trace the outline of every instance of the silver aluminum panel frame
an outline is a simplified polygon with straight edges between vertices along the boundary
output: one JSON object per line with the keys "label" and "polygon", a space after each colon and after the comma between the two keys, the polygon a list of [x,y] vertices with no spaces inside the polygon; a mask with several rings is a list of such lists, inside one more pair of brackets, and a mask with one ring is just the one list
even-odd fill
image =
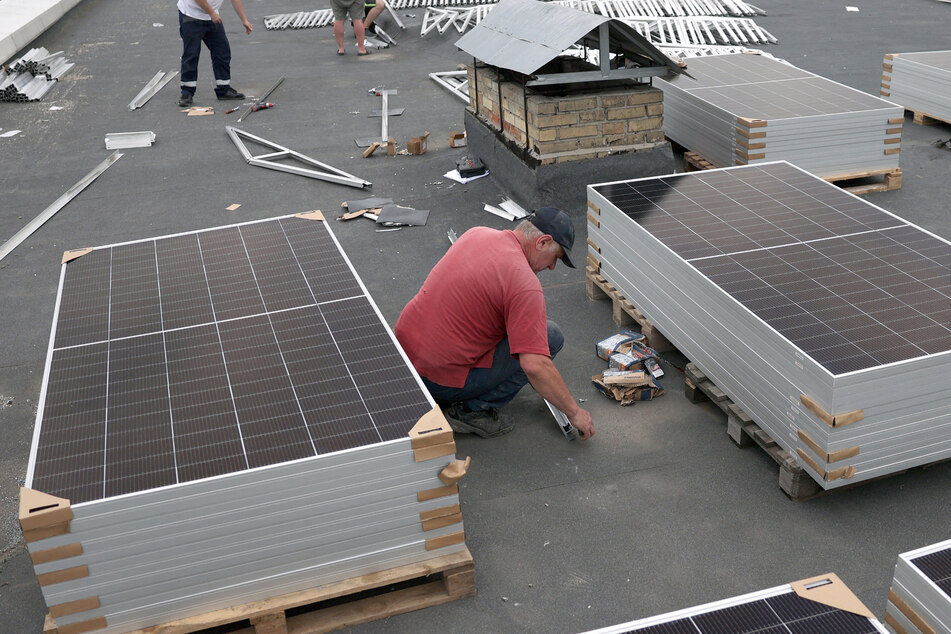
{"label": "silver aluminum panel frame", "polygon": [[[372,183],[331,166],[257,136],[230,126],[226,126],[226,132],[246,161],[251,165],[294,174],[358,188],[372,187]],[[242,137],[272,148],[278,151],[258,156],[253,156],[242,141]],[[322,171],[273,162],[272,161],[281,158],[291,158],[303,163],[318,168]]]}

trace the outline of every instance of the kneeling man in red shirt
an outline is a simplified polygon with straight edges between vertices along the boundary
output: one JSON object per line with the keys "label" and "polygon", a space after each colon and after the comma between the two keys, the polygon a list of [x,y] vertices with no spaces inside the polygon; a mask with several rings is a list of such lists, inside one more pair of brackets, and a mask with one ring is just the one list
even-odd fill
{"label": "kneeling man in red shirt", "polygon": [[559,326],[547,319],[544,294],[536,273],[554,268],[558,258],[573,269],[569,254],[574,242],[574,229],[569,217],[559,209],[547,207],[539,209],[512,230],[499,231],[486,227],[475,227],[464,233],[435,266],[416,295],[405,307],[396,324],[395,334],[436,401],[448,406],[444,413],[454,431],[492,437],[510,432],[515,422],[499,414],[499,409],[511,401],[526,382],[565,414],[584,440],[595,433],[590,413],[578,406],[552,361],[565,342]]}

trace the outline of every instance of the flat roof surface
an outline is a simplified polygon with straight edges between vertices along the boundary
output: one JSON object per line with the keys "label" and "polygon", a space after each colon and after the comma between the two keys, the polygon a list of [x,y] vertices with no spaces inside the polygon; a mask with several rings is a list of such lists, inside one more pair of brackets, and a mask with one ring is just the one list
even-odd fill
{"label": "flat roof surface", "polygon": [[[16,518],[19,486],[23,483],[47,352],[63,251],[183,232],[313,210],[335,217],[342,201],[376,194],[431,213],[425,226],[381,233],[365,218],[332,224],[334,232],[390,325],[450,243],[445,234],[478,225],[509,228],[513,225],[482,210],[511,196],[489,176],[462,186],[443,177],[466,150],[449,148],[449,133],[463,130],[463,103],[427,76],[470,60],[455,48],[456,31],[419,37],[424,8],[399,10],[404,32],[385,13],[379,22],[400,45],[359,58],[347,27],[348,55],[338,58],[331,28],[266,31],[261,18],[284,11],[313,10],[285,0],[244,0],[255,31],[246,37],[228,4],[221,9],[233,48],[233,85],[248,94],[260,94],[285,75],[285,83],[267,99],[277,106],[248,116],[241,128],[372,182],[370,192],[247,165],[224,132],[240,113],[224,114],[237,103],[215,101],[208,52],[202,52],[196,105],[215,106],[215,116],[186,117],[177,106],[177,78],[138,111],[126,106],[158,70],[178,70],[181,50],[174,4],[85,0],[31,45],[63,51],[77,66],[37,104],[0,104],[0,132],[23,130],[0,140],[0,242],[8,239],[108,156],[103,139],[108,132],[155,131],[155,145],[131,150],[0,263],[0,608],[6,633],[38,632],[46,610]],[[663,397],[624,408],[598,394],[589,379],[606,366],[595,354],[595,342],[616,332],[609,303],[587,300],[583,271],[561,267],[541,274],[550,316],[566,331],[566,345],[555,361],[569,386],[593,415],[598,434],[588,443],[567,443],[539,397],[526,388],[508,410],[519,421],[513,434],[493,440],[458,436],[459,457],[472,456],[472,466],[460,485],[467,540],[475,561],[478,596],[356,627],[355,632],[580,632],[748,593],[833,571],[881,618],[898,554],[948,539],[951,463],[918,469],[804,502],[791,502],[778,487],[778,465],[758,448],[739,450],[727,436],[724,413],[712,404],[691,405],[683,395],[682,358],[666,354]],[[857,12],[819,0],[761,0],[757,23],[780,39],[764,50],[830,79],[877,96],[885,53],[946,49],[951,6],[934,0],[863,3]],[[944,238],[951,238],[948,208],[951,153],[931,144],[951,137],[951,125],[917,126],[906,112],[901,155],[902,189],[867,195],[866,199]],[[399,92],[389,97],[389,108],[406,108],[388,127],[400,146],[429,130],[428,152],[424,155],[362,158],[354,140],[380,133],[380,99],[367,91],[381,85]],[[586,210],[570,209],[582,245]]]}

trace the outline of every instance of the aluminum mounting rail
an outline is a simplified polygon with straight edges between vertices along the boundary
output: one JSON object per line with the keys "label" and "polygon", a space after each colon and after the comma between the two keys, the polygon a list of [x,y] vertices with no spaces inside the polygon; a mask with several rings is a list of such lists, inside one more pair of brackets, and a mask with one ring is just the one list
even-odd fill
{"label": "aluminum mounting rail", "polygon": [[598,8],[598,13],[609,17],[616,18],[641,16],[664,17],[714,16],[751,16],[765,13],[761,10],[742,1],[714,0],[594,0]]}
{"label": "aluminum mounting rail", "polygon": [[158,71],[133,99],[128,106],[131,111],[140,108],[146,103],[177,75],[179,71]]}
{"label": "aluminum mounting rail", "polygon": [[[231,126],[226,126],[226,132],[248,164],[260,167],[359,188],[371,187],[372,183],[331,166],[257,136],[235,128]],[[276,151],[256,156],[252,155],[242,139],[247,139],[253,142],[270,148]],[[291,159],[312,167],[302,167],[276,162],[283,159]]]}
{"label": "aluminum mounting rail", "polygon": [[468,75],[466,70],[459,71],[447,71],[430,73],[429,77],[447,89],[454,95],[467,103],[469,102],[468,87]]}
{"label": "aluminum mounting rail", "polygon": [[4,258],[14,249],[67,204],[123,155],[116,151],[97,166],[66,192],[7,241],[0,248],[0,261]]}

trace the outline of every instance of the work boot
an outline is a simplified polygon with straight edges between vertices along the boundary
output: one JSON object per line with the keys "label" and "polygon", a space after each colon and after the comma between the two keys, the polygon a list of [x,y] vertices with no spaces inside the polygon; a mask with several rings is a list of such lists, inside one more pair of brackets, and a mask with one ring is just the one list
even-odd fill
{"label": "work boot", "polygon": [[217,95],[218,100],[243,100],[246,96],[242,93],[238,92],[229,86],[227,90],[222,93]]}
{"label": "work boot", "polygon": [[178,102],[179,107],[191,107],[193,104],[193,95],[189,93],[182,93]]}
{"label": "work boot", "polygon": [[480,411],[468,410],[462,402],[457,402],[445,410],[444,414],[454,432],[467,434],[472,433],[484,438],[497,437],[511,432],[515,425],[514,421],[507,416],[503,416],[496,408]]}

